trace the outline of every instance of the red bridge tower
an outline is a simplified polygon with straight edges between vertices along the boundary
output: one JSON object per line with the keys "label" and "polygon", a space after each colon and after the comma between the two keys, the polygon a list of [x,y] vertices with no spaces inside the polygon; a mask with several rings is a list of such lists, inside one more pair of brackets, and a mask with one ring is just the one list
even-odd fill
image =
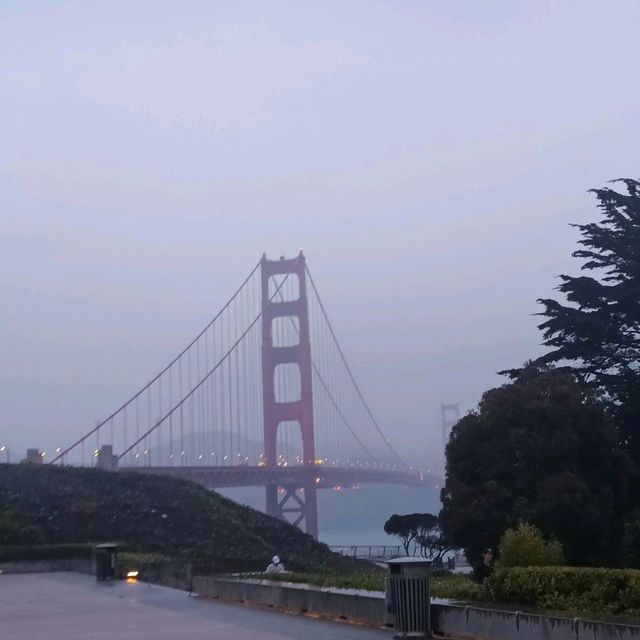
{"label": "red bridge tower", "polygon": [[[303,463],[309,470],[304,483],[280,485],[284,492],[281,497],[278,493],[278,485],[266,485],[266,514],[289,521],[285,514],[289,514],[293,524],[298,526],[304,521],[306,532],[318,538],[317,491],[315,480],[315,455],[311,355],[308,309],[306,293],[306,274],[305,259],[302,251],[295,259],[270,261],[264,255],[261,264],[262,320],[262,368],[265,462],[268,467],[278,466],[277,435],[279,425],[284,422],[296,422],[301,430]],[[300,378],[300,397],[292,401],[277,401],[275,394],[275,378],[277,365],[297,364]],[[273,321],[278,318],[296,318],[299,336],[298,344],[286,346],[273,345]],[[280,275],[297,280],[298,299],[290,300],[274,294],[278,286],[274,276]]]}

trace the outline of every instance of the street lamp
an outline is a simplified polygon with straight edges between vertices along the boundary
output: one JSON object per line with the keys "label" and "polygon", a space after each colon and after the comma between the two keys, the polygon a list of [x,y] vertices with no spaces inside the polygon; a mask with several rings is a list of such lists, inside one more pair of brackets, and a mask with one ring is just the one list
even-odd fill
{"label": "street lamp", "polygon": [[10,463],[10,452],[9,447],[2,445],[4,446],[0,446],[0,453],[5,453],[6,461],[8,463]]}

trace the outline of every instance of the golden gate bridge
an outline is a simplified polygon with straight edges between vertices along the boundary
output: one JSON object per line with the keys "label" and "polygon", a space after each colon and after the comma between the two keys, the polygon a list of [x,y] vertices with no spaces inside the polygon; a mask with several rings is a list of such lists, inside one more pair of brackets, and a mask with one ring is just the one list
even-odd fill
{"label": "golden gate bridge", "polygon": [[209,488],[248,486],[266,486],[266,513],[303,527],[316,538],[318,534],[317,490],[325,488],[351,487],[366,482],[434,486],[434,479],[405,463],[380,427],[355,380],[301,251],[294,259],[269,260],[264,255],[233,295],[197,336],[154,377],[111,414],[67,448],[60,450],[51,463],[91,466],[109,470],[121,470],[168,475],[193,480]]}

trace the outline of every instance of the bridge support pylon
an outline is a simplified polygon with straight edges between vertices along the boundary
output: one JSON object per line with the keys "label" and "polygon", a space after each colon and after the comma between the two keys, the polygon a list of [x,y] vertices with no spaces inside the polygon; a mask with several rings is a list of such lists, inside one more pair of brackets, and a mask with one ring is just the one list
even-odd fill
{"label": "bridge support pylon", "polygon": [[[304,256],[301,251],[295,259],[268,260],[264,255],[261,264],[262,322],[262,366],[264,445],[264,461],[267,467],[275,467],[278,463],[277,440],[278,427],[285,422],[296,422],[301,430],[303,463],[310,470],[303,486],[288,485],[284,486],[266,485],[266,513],[300,526],[304,523],[305,531],[314,537],[318,538],[317,490],[314,471],[315,455],[311,353],[308,310],[306,291],[306,273]],[[292,401],[278,401],[275,392],[276,367],[287,364],[298,365],[300,381],[300,397]],[[297,320],[298,343],[294,345],[274,345],[273,321],[279,318]],[[297,299],[289,299],[274,293],[282,279],[275,276],[285,276],[297,280]],[[287,287],[288,292],[296,287]],[[294,518],[287,517],[290,513]]]}

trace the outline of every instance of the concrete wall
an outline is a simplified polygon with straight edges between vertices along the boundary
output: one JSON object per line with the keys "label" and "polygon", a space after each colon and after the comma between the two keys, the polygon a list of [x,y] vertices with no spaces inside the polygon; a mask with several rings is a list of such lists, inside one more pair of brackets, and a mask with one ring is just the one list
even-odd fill
{"label": "concrete wall", "polygon": [[[438,602],[431,602],[432,629],[439,634],[461,638],[495,640],[640,640],[640,626],[588,621],[576,618],[568,618],[483,608]],[[306,613],[310,613],[378,626],[393,626],[393,617],[387,611],[384,593],[337,589],[325,589],[292,583],[217,577],[193,577],[193,590],[200,595]]]}
{"label": "concrete wall", "polygon": [[196,593],[209,597],[244,602],[291,611],[321,615],[356,622],[366,623],[381,626],[385,620],[385,599],[383,594],[344,589],[324,589],[302,584],[272,582],[260,580],[241,580],[229,578],[193,576],[193,588]]}
{"label": "concrete wall", "polygon": [[510,640],[520,638],[524,640],[640,640],[640,626],[636,626],[583,620],[579,618],[568,618],[456,605],[432,604],[432,627],[436,632],[471,638],[487,638],[491,640]]}

